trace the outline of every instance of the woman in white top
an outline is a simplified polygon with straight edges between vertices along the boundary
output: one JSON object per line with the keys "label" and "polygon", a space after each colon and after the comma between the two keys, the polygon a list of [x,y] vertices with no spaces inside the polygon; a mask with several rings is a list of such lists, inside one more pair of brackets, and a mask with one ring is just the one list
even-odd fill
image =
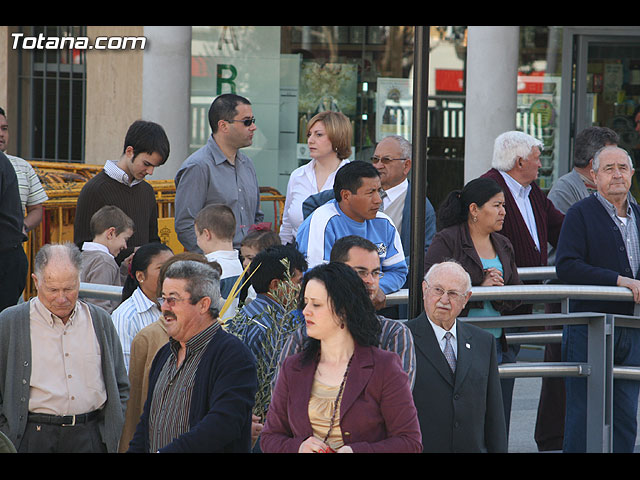
{"label": "woman in white top", "polygon": [[295,242],[298,227],[303,220],[302,204],[309,196],[325,190],[333,188],[334,179],[336,171],[349,160],[353,130],[350,120],[342,112],[326,111],[318,114],[311,119],[307,127],[307,142],[312,160],[307,164],[298,168],[292,172],[288,184],[282,222],[279,233],[282,243],[286,244]]}
{"label": "woman in white top", "polygon": [[123,287],[122,296],[122,303],[112,312],[112,319],[121,343],[125,360],[125,365],[128,371],[129,367],[130,349],[132,340],[141,329],[154,322],[162,315],[158,305],[159,291],[158,277],[162,265],[173,256],[172,250],[166,245],[158,242],[146,244],[137,249],[130,264],[130,272]]}

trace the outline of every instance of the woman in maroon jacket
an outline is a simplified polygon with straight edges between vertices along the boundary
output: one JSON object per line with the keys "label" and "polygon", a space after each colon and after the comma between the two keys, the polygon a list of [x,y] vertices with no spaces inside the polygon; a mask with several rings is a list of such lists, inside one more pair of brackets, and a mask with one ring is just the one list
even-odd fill
{"label": "woman in maroon jacket", "polygon": [[420,430],[407,374],[402,369],[398,354],[377,348],[380,324],[363,282],[352,268],[340,263],[330,263],[315,267],[306,274],[302,284],[300,298],[305,320],[307,336],[305,347],[302,352],[286,358],[280,370],[261,437],[261,448],[264,453],[388,452],[406,453],[422,451]]}
{"label": "woman in maroon jacket", "polygon": [[[505,196],[499,184],[492,179],[480,177],[466,184],[463,189],[451,192],[438,210],[437,223],[437,232],[425,256],[425,272],[434,264],[449,260],[455,260],[469,273],[473,286],[491,286],[514,285],[522,283],[518,275],[513,246],[509,240],[500,233],[505,219]],[[518,307],[521,302],[496,300],[480,302],[470,301],[460,316],[500,316]],[[516,361],[507,345],[502,328],[487,329],[497,338],[498,364]],[[507,429],[509,424],[514,379],[501,379]]]}

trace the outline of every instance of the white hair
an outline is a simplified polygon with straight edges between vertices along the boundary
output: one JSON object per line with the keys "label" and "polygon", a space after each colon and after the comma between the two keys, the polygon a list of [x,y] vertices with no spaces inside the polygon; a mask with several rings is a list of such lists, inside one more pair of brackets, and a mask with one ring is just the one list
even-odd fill
{"label": "white hair", "polygon": [[599,149],[594,155],[592,163],[592,168],[594,172],[598,172],[597,171],[599,167],[600,158],[601,154],[605,152],[610,150],[612,151],[617,150],[626,155],[630,168],[633,169],[633,163],[631,158],[627,151],[617,146],[613,145],[608,145]]}
{"label": "white hair", "polygon": [[454,260],[448,260],[441,263],[437,263],[432,265],[427,272],[424,277],[425,282],[429,283],[429,279],[436,273],[441,270],[455,270],[464,280],[465,284],[465,288],[464,293],[468,293],[472,289],[472,284],[471,279],[469,274],[459,263]]}
{"label": "white hair", "polygon": [[507,172],[513,169],[518,158],[526,158],[531,152],[534,147],[538,147],[541,151],[544,143],[532,136],[519,131],[509,131],[500,135],[495,139],[492,163],[492,167],[501,171]]}

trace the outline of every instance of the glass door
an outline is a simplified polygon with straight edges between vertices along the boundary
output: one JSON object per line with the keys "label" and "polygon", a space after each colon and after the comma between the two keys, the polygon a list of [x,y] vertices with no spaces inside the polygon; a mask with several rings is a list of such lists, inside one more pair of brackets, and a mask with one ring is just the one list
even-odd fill
{"label": "glass door", "polygon": [[640,189],[638,185],[640,161],[640,134],[636,129],[635,116],[640,104],[640,28],[618,28],[598,34],[588,31],[573,36],[573,62],[571,66],[573,82],[571,121],[569,128],[570,140],[567,158],[568,162],[566,172],[572,167],[572,142],[578,132],[589,126],[601,126],[608,127],[617,132],[620,138],[619,146],[628,151],[632,158],[637,171],[632,193],[640,199]]}

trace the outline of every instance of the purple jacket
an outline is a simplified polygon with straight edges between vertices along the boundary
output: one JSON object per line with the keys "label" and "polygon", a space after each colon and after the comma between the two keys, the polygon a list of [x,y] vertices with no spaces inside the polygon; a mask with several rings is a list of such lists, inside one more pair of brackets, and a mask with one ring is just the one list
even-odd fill
{"label": "purple jacket", "polygon": [[[395,353],[375,348],[356,345],[352,362],[340,406],[340,427],[345,445],[350,445],[355,453],[418,453],[422,451],[421,434],[407,374],[402,369],[399,356]],[[314,374],[317,366],[316,362],[302,363],[302,352],[286,358],[279,373],[261,437],[261,447],[264,453],[297,453],[301,443],[313,434],[308,414],[308,406]]]}

